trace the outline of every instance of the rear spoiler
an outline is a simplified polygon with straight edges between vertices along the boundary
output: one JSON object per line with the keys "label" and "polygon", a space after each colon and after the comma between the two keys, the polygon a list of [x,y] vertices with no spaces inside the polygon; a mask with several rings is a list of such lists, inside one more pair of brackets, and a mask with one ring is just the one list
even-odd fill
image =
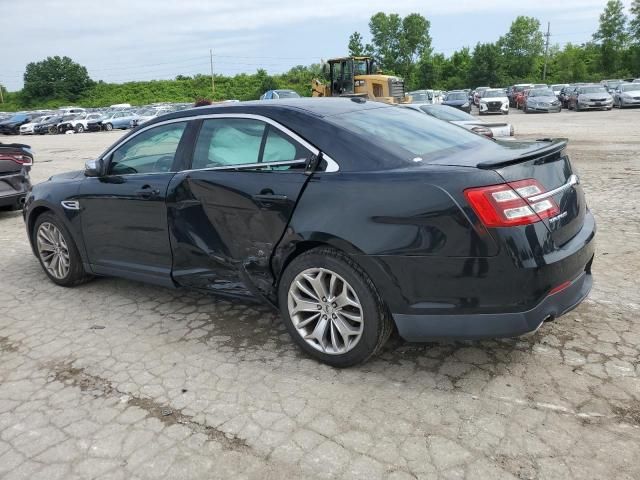
{"label": "rear spoiler", "polygon": [[536,142],[543,142],[547,144],[514,158],[507,159],[490,160],[478,163],[476,167],[483,169],[492,169],[519,163],[529,160],[536,159],[541,159],[558,153],[565,149],[568,143],[568,138],[557,138],[553,139],[549,138],[544,138],[542,139],[537,139]]}

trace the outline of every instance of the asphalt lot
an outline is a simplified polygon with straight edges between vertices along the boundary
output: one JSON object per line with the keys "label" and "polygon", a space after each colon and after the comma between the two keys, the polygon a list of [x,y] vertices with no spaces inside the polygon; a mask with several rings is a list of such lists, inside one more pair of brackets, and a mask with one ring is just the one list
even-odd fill
{"label": "asphalt lot", "polygon": [[[103,278],[74,289],[62,289],[48,281],[29,248],[20,213],[0,213],[0,477],[14,479],[256,478],[473,479],[640,479],[640,299],[638,275],[640,268],[640,110],[525,115],[514,111],[508,117],[518,136],[534,138],[558,136],[570,138],[570,152],[598,222],[598,248],[593,268],[595,283],[590,298],[569,314],[525,338],[463,343],[408,344],[393,338],[381,356],[360,367],[337,371],[306,358],[292,345],[277,316],[269,309],[185,291],[163,289],[123,280]],[[120,136],[119,132],[27,138],[37,154],[32,179],[40,182],[52,174],[79,168]]]}

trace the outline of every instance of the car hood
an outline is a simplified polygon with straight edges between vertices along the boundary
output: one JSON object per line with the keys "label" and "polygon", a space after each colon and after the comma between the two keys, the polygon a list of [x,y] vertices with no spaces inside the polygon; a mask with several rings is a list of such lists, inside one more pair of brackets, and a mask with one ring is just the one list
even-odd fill
{"label": "car hood", "polygon": [[621,95],[636,96],[640,96],[640,84],[638,90],[626,91],[621,93]]}
{"label": "car hood", "polygon": [[7,120],[0,122],[0,126],[9,126],[16,125],[22,123],[22,121],[12,121]]}
{"label": "car hood", "polygon": [[557,101],[557,97],[553,96],[549,95],[551,96],[540,96],[532,97],[528,98],[528,101],[535,102],[544,102],[549,103]]}
{"label": "car hood", "polygon": [[79,179],[84,177],[84,171],[80,170],[75,171],[71,171],[58,174],[52,176],[47,180],[51,182],[63,183]]}
{"label": "car hood", "polygon": [[588,100],[607,99],[611,98],[610,94],[605,92],[601,92],[603,93],[582,93],[578,95],[579,98]]}

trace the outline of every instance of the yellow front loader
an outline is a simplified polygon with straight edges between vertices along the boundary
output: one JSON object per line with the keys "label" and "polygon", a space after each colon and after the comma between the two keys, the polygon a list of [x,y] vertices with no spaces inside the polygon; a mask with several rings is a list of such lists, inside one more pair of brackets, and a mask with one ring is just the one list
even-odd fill
{"label": "yellow front loader", "polygon": [[326,67],[326,75],[329,79],[328,84],[315,78],[312,82],[312,97],[363,97],[371,100],[394,104],[395,103],[407,103],[410,99],[405,95],[404,86],[404,81],[398,77],[374,73],[375,65],[371,57],[342,57],[328,60]]}

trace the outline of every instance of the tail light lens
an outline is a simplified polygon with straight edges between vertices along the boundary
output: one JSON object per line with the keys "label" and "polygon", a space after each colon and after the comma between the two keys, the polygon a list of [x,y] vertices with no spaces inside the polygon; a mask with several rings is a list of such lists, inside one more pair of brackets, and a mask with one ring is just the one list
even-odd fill
{"label": "tail light lens", "polygon": [[485,136],[489,138],[493,138],[493,133],[489,128],[481,126],[476,126],[474,127],[470,130],[478,134]]}
{"label": "tail light lens", "polygon": [[33,163],[33,159],[29,156],[20,154],[0,153],[0,161],[6,160],[15,162],[20,165],[31,166]]}
{"label": "tail light lens", "polygon": [[534,179],[528,179],[520,181],[497,185],[467,189],[463,192],[467,200],[484,225],[488,227],[504,227],[526,225],[534,223],[546,218],[552,217],[560,213],[558,206],[553,199],[549,198],[535,202],[529,202],[527,198],[546,192],[541,184]]}

